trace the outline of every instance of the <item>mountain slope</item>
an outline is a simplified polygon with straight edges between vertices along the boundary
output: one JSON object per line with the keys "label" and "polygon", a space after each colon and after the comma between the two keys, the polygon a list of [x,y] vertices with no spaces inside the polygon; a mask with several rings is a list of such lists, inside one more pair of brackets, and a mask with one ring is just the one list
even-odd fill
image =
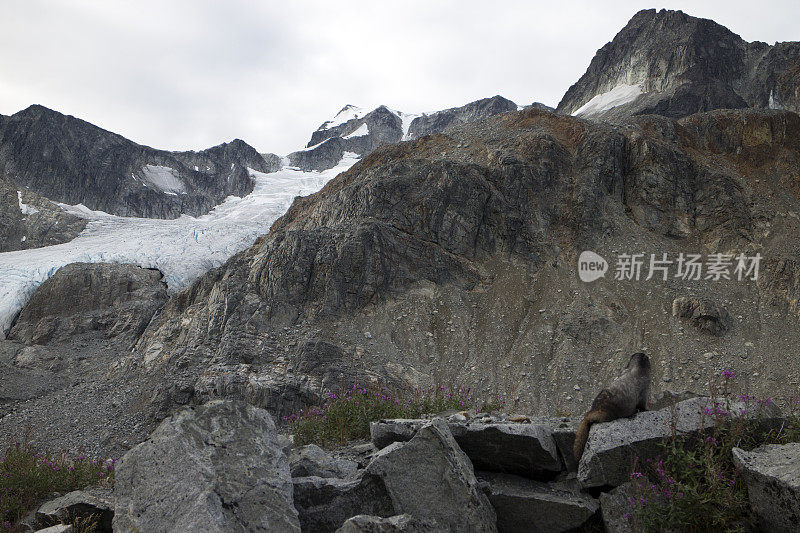
{"label": "mountain slope", "polygon": [[70,204],[83,204],[91,209],[118,215],[157,218],[176,218],[181,214],[202,215],[230,195],[242,196],[253,190],[247,167],[264,172],[275,170],[251,147],[239,140],[198,152],[167,152],[140,145],[79,119],[35,105],[13,115],[0,117],[0,177],[19,188],[26,188],[54,201]]}
{"label": "mountain slope", "polygon": [[[643,349],[654,359],[654,397],[667,388],[697,390],[722,368],[736,368],[752,394],[788,394],[798,382],[800,267],[797,261],[800,202],[800,117],[788,111],[749,110],[702,113],[678,121],[649,116],[615,127],[531,109],[496,117],[409,142],[381,147],[311,197],[299,198],[267,235],[170,301],[141,338],[136,351],[154,397],[149,409],[155,420],[178,404],[234,395],[283,413],[354,381],[425,387],[437,384],[471,386],[478,394],[509,393],[520,409],[534,412],[581,411],[596,393],[596,383],[613,377],[632,351]],[[614,257],[620,253],[667,254],[760,253],[764,259],[758,281],[660,279],[630,281],[613,279]],[[590,285],[577,279],[575,262],[583,249],[595,251],[612,262],[612,273]],[[707,301],[704,321],[719,322],[716,329],[684,317],[682,309]]]}
{"label": "mountain slope", "polygon": [[609,119],[648,113],[679,117],[714,109],[755,107],[800,110],[800,43],[777,43],[774,47],[761,42],[748,43],[726,28],[711,20],[696,18],[677,11],[651,9],[639,11],[614,38],[597,52],[584,75],[566,92],[557,109],[561,113]]}

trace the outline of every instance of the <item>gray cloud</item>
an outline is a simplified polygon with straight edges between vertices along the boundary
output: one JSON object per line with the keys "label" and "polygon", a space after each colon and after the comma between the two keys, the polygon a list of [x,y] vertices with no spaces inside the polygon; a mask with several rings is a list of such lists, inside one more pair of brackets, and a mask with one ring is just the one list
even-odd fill
{"label": "gray cloud", "polygon": [[[537,100],[553,106],[584,71],[596,50],[612,38],[638,9],[655,7],[635,2],[560,2],[443,0],[436,2],[415,0],[399,2],[354,1],[151,1],[82,1],[4,0],[0,7],[4,30],[0,36],[0,113],[11,114],[35,102],[81,118],[145,144],[168,149],[201,149],[239,136],[260,150],[285,153],[304,145],[312,131],[346,103],[372,107],[381,104],[409,112],[428,112],[499,93],[523,105]],[[690,3],[666,2],[660,6],[715,20],[748,40],[779,41],[797,39],[795,22],[800,9],[796,2],[766,2],[694,1]]]}

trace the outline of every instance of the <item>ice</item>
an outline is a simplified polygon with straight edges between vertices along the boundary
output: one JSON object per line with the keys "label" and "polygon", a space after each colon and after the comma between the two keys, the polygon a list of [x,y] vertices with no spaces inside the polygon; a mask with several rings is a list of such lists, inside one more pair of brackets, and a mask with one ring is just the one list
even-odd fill
{"label": "ice", "polygon": [[369,135],[369,129],[367,124],[363,123],[360,127],[353,132],[342,138],[347,139]]}
{"label": "ice", "polygon": [[615,87],[609,91],[595,96],[573,113],[573,116],[586,115],[591,115],[625,104],[634,100],[642,93],[641,84],[633,85],[622,84]]}
{"label": "ice", "polygon": [[22,195],[21,191],[17,191],[18,195],[18,202],[21,213],[26,216],[35,214],[39,212],[36,208],[31,205],[23,203],[22,199]]}
{"label": "ice", "polygon": [[273,222],[286,211],[296,196],[314,193],[335,176],[351,167],[357,160],[357,154],[347,153],[338,166],[322,172],[306,172],[286,167],[277,172],[267,174],[248,169],[255,182],[253,193],[241,198],[231,196],[209,213],[197,218],[185,215],[172,220],[121,217],[89,209],[82,205],[70,206],[59,204],[66,211],[89,220],[86,229],[70,242],[36,249],[0,253],[0,338],[4,338],[15,316],[38,286],[64,265],[75,262],[104,262],[129,263],[161,270],[171,293],[183,289],[209,269],[220,265],[233,255],[251,245],[258,236],[267,233]]}
{"label": "ice", "polygon": [[169,194],[185,193],[185,189],[184,185],[180,179],[177,171],[169,167],[147,164],[142,169],[142,174],[145,180],[162,191]]}

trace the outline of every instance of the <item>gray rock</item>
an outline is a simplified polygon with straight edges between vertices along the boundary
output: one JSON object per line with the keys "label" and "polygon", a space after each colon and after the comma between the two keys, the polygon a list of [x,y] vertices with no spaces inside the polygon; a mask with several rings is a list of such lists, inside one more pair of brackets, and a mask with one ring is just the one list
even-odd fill
{"label": "gray rock", "polygon": [[605,530],[609,533],[635,533],[640,530],[635,521],[635,509],[630,502],[630,498],[636,496],[631,482],[627,482],[610,491],[601,493],[599,499],[603,523]]}
{"label": "gray rock", "polygon": [[557,448],[560,457],[563,462],[564,466],[567,471],[573,472],[577,470],[577,464],[574,457],[573,451],[573,447],[576,431],[576,427],[572,426],[566,427],[552,427],[552,436]]}
{"label": "gray rock", "polygon": [[758,518],[761,530],[779,533],[797,531],[800,520],[800,442],[781,445],[765,445],[748,452],[738,448],[733,448],[733,459],[747,486],[749,503]]}
{"label": "gray rock", "polygon": [[58,244],[70,241],[86,227],[87,221],[64,211],[54,203],[29,190],[12,183],[0,176],[0,218],[3,222],[0,226],[0,252],[30,249]]}
{"label": "gray rock", "polygon": [[695,327],[701,330],[716,336],[720,336],[728,332],[732,324],[732,320],[726,308],[706,298],[701,299],[683,296],[674,299],[672,309],[673,316],[687,320]]}
{"label": "gray rock", "polygon": [[292,477],[306,477],[313,476],[325,478],[335,477],[339,478],[343,478],[357,470],[359,464],[354,461],[328,453],[318,446],[311,444],[292,450],[288,458]]}
{"label": "gray rock", "polygon": [[162,307],[167,298],[167,288],[159,271],[126,264],[100,263],[72,263],[63,267],[38,287],[18,316],[9,333],[10,339],[30,344],[44,344],[63,340],[71,335],[94,330],[103,330],[109,337],[125,333],[135,338],[143,331],[156,311]]}
{"label": "gray rock", "polygon": [[111,532],[114,513],[114,497],[111,489],[104,487],[91,487],[83,490],[70,492],[65,495],[42,504],[36,512],[36,520],[38,524],[47,525],[70,521],[76,518],[87,518],[94,515],[99,532]]}
{"label": "gray rock", "polygon": [[241,402],[219,399],[194,408],[187,408],[163,421],[148,439],[127,453],[117,467],[115,478],[115,513],[113,523],[114,531],[300,531],[297,512],[293,505],[293,491],[287,460],[279,445],[274,423],[266,411]]}
{"label": "gray rock", "polygon": [[205,213],[231,195],[242,196],[252,191],[253,184],[247,167],[264,172],[271,171],[267,161],[251,147],[239,139],[201,151],[177,152],[163,151],[140,145],[74,117],[62,114],[39,105],[34,105],[11,116],[0,116],[0,177],[22,190],[27,188],[51,200],[73,205],[81,203],[92,209],[119,215],[155,218],[175,218],[184,213],[195,216]]}
{"label": "gray rock", "polygon": [[387,491],[380,483],[373,479],[360,477],[345,480],[335,478],[301,477],[293,479],[294,489],[294,502],[303,531],[330,532],[337,530],[350,517],[361,514],[384,516],[394,515],[394,507]]}
{"label": "gray rock", "polygon": [[377,453],[365,470],[364,479],[379,479],[390,496],[396,514],[410,514],[419,519],[433,521],[441,525],[447,525],[451,531],[496,531],[496,516],[487,498],[478,488],[472,465],[467,457],[456,443],[445,422],[436,418],[418,431],[409,442],[392,444]]}
{"label": "gray rock", "polygon": [[[512,473],[532,477],[537,477],[561,471],[563,467],[561,463],[551,429],[547,426],[532,424],[498,423],[467,423],[455,422],[448,424],[449,429],[461,449],[465,452],[477,469],[498,472]],[[398,419],[394,420],[383,420],[371,423],[370,429],[374,444],[380,449],[392,442],[404,442],[410,440],[421,427],[426,424],[427,420]]]}
{"label": "gray rock", "polygon": [[420,521],[408,514],[403,514],[385,518],[367,515],[357,515],[347,520],[337,531],[337,533],[392,533],[396,532],[417,533],[450,531],[449,529],[435,524],[429,521]]}
{"label": "gray rock", "polygon": [[[715,407],[711,398],[693,398],[676,404],[674,409],[641,412],[631,418],[620,419],[606,423],[596,424],[592,426],[586,448],[578,466],[578,478],[584,487],[618,486],[629,480],[629,476],[634,458],[638,457],[640,462],[650,458],[655,458],[661,451],[659,444],[672,435],[672,425],[678,435],[695,435],[699,430],[715,426],[716,416],[705,411],[717,409],[730,412],[732,416],[743,413],[746,418],[754,418],[759,415],[752,409],[746,412],[746,404],[734,401],[726,411],[723,406]],[[765,427],[770,427],[781,421],[778,408],[771,408],[762,420]]]}
{"label": "gray rock", "polygon": [[497,514],[497,528],[501,533],[546,532],[550,533],[572,531],[586,524],[599,510],[598,500],[586,494],[581,494],[576,483],[570,485],[540,482],[513,475],[484,472],[478,472],[479,479],[488,482],[487,494]]}

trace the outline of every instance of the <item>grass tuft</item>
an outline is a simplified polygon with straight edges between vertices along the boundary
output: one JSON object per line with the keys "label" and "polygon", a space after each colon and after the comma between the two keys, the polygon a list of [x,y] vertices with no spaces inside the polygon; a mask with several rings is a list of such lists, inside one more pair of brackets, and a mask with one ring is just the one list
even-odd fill
{"label": "grass tuft", "polygon": [[44,499],[57,492],[62,494],[98,483],[113,483],[115,461],[90,460],[81,454],[71,459],[66,453],[56,454],[45,454],[37,453],[25,438],[22,442],[16,442],[0,452],[0,532],[15,532],[20,530],[19,522]]}
{"label": "grass tuft", "polygon": [[429,389],[417,389],[413,391],[391,391],[386,388],[368,387],[355,384],[351,389],[329,394],[327,400],[321,405],[304,409],[282,419],[288,425],[297,445],[314,444],[325,446],[343,445],[350,441],[370,438],[369,428],[370,422],[389,418],[417,418],[423,415],[452,410],[463,410],[492,411],[506,404],[501,394],[491,400],[483,402],[476,401],[468,389],[451,390],[446,387],[436,387]]}

